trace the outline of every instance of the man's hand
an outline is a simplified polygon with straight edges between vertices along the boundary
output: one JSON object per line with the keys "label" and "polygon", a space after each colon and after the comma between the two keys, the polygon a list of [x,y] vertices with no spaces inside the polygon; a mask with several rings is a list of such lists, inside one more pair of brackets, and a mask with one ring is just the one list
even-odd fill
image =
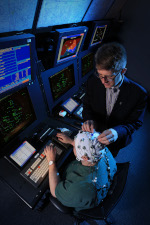
{"label": "man's hand", "polygon": [[58,140],[64,143],[74,145],[74,140],[70,138],[70,137],[63,133],[57,133],[57,135],[56,135],[58,138]]}
{"label": "man's hand", "polygon": [[108,145],[115,141],[114,136],[111,130],[107,129],[109,130],[106,130],[99,135],[97,139],[98,139],[99,142],[105,145]]}
{"label": "man's hand", "polygon": [[94,121],[92,120],[87,120],[87,121],[83,123],[82,128],[82,130],[86,132],[90,132],[93,133],[94,129]]}
{"label": "man's hand", "polygon": [[48,163],[50,161],[54,161],[55,163],[56,159],[56,150],[53,144],[52,143],[48,146],[46,146],[46,148],[44,150]]}

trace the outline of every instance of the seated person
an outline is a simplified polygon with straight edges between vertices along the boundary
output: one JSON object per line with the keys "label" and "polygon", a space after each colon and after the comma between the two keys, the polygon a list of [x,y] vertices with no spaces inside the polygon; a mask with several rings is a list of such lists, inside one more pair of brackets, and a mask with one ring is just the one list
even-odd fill
{"label": "seated person", "polygon": [[56,151],[53,145],[46,146],[45,151],[46,156],[49,163],[49,181],[50,189],[52,196],[56,197],[63,205],[70,207],[74,207],[76,211],[95,207],[105,198],[117,169],[115,160],[112,155],[108,148],[101,144],[98,140],[99,133],[95,132],[92,133],[88,132],[79,131],[79,133],[75,136],[74,140],[62,133],[57,134],[58,139],[64,143],[68,143],[73,145],[73,149],[76,160],[72,161],[68,166],[64,173],[64,177],[62,181],[60,179],[57,170],[55,162],[56,156]]}

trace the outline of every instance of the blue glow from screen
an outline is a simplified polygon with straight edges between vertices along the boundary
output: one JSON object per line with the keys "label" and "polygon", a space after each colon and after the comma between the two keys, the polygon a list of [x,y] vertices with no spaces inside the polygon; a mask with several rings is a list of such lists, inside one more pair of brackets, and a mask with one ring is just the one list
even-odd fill
{"label": "blue glow from screen", "polygon": [[36,10],[37,0],[14,0],[16,1],[10,0],[3,0],[1,1],[0,2],[0,33],[7,32],[16,31],[20,31],[26,29],[31,29],[33,23],[35,11]]}
{"label": "blue glow from screen", "polygon": [[42,6],[37,27],[44,27],[56,25],[74,23],[81,22],[82,19],[91,1],[92,0],[54,0],[48,1],[50,0],[44,0]]}
{"label": "blue glow from screen", "polygon": [[31,79],[31,71],[30,52],[30,46],[31,45],[27,44],[25,45],[3,49],[0,50],[0,93],[1,93],[17,86],[26,82],[29,82]]}

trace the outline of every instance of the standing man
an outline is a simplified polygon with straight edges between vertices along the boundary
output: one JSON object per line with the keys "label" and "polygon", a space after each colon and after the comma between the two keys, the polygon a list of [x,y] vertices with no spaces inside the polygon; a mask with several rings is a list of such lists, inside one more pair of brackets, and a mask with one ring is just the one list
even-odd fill
{"label": "standing man", "polygon": [[125,77],[127,60],[126,50],[121,44],[113,42],[105,44],[99,48],[95,55],[96,71],[95,76],[90,77],[87,82],[86,93],[83,104],[83,111],[82,115],[85,122],[83,123],[82,128],[83,131],[93,132],[93,128],[101,132],[98,139],[102,144],[109,145],[109,148],[113,155],[116,156],[119,150],[124,147],[128,145],[131,141],[133,132],[138,129],[142,125],[145,111],[146,108],[147,96],[146,90],[138,84],[131,80]]}

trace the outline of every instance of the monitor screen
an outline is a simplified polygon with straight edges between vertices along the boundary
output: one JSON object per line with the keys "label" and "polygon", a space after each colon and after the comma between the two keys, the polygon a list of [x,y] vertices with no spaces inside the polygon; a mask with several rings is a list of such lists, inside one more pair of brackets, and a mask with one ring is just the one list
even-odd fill
{"label": "monitor screen", "polygon": [[94,60],[95,50],[94,52],[91,48],[89,51],[89,49],[81,52],[80,52],[78,56],[79,60],[79,84],[82,85],[88,78],[88,77],[92,75],[94,71],[95,62]]}
{"label": "monitor screen", "polygon": [[94,53],[92,52],[82,57],[81,62],[82,60],[81,64],[82,68],[82,77],[83,77],[89,73],[89,72],[93,70],[94,66]]}
{"label": "monitor screen", "polygon": [[36,120],[36,116],[33,107],[28,91],[27,87],[24,88],[0,100],[1,117],[0,118],[0,146],[2,146],[6,144],[27,127]]}
{"label": "monitor screen", "polygon": [[49,77],[49,80],[52,94],[53,98],[53,100],[55,100],[62,96],[64,94],[75,85],[74,71],[74,67],[72,63],[71,65],[70,65],[62,70],[56,73]]}
{"label": "monitor screen", "polygon": [[77,107],[79,105],[74,99],[70,98],[66,100],[62,105],[62,107],[70,113],[72,113]]}
{"label": "monitor screen", "polygon": [[61,62],[62,61],[67,59],[65,58],[71,58],[76,56],[79,50],[80,46],[81,45],[84,34],[83,32],[82,34],[78,34],[62,37],[60,45],[59,54],[58,53],[57,63]]}
{"label": "monitor screen", "polygon": [[18,165],[21,167],[27,162],[30,157],[31,159],[31,157],[36,151],[36,150],[28,141],[24,141],[10,156],[10,158],[14,160],[17,164]]}
{"label": "monitor screen", "polygon": [[104,37],[107,26],[108,25],[105,25],[101,26],[96,26],[94,32],[93,37],[92,35],[92,40],[90,46],[91,46],[101,43]]}
{"label": "monitor screen", "polygon": [[50,69],[41,73],[41,77],[46,96],[45,97],[48,107],[50,113],[53,113],[55,109],[68,99],[68,98],[72,96],[76,93],[79,88],[79,78],[78,69],[77,58],[73,60],[69,61],[60,65]]}
{"label": "monitor screen", "polygon": [[26,44],[24,45],[16,46],[3,49],[0,49],[0,93],[1,93],[13,88],[14,87],[27,82],[31,81],[31,70],[30,51],[30,44]]}
{"label": "monitor screen", "polygon": [[76,58],[76,57],[78,53],[82,48],[84,42],[88,29],[88,28],[84,26],[79,26],[81,27],[73,27],[60,29],[56,29],[57,43],[56,51],[55,55],[54,64],[55,66],[72,59]]}
{"label": "monitor screen", "polygon": [[20,35],[17,35],[5,37],[0,38],[0,94],[5,95],[9,93],[12,93],[12,89],[17,90],[19,86],[23,87],[33,83],[35,81],[37,65],[36,64],[37,57],[35,47],[35,36],[31,34],[24,34]]}

